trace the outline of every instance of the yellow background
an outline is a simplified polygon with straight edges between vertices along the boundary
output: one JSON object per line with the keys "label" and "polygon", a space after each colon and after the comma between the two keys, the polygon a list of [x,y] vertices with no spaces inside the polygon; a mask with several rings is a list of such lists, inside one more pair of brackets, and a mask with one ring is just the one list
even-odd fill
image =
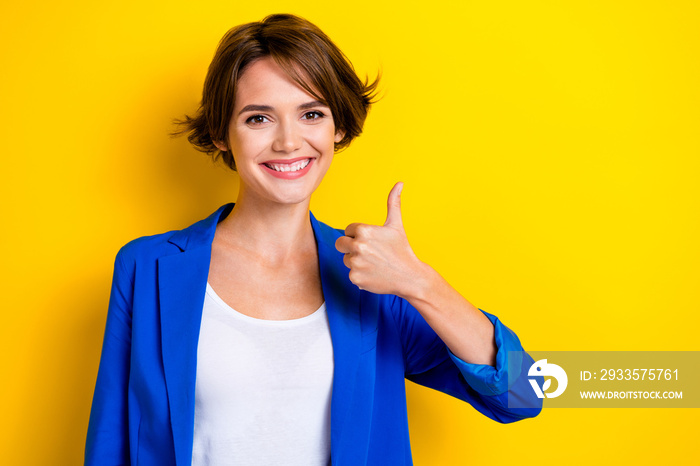
{"label": "yellow background", "polygon": [[[700,73],[700,13],[697,1],[621,1],[395,2],[391,3],[180,1],[102,2],[5,1],[0,12],[2,171],[2,253],[0,351],[2,364],[0,445],[3,465],[80,464],[103,332],[114,254],[131,238],[186,226],[236,197],[237,177],[191,149],[185,139],[169,140],[170,120],[196,110],[206,69],[219,38],[233,25],[259,19],[272,12],[292,12],[312,20],[327,32],[352,60],[361,76],[383,70],[384,99],[373,108],[362,137],[338,157],[311,204],[316,217],[338,228],[355,221],[382,223],[387,195],[394,181],[404,180],[403,211],[409,239],[420,258],[434,266],[474,304],[497,315],[518,333],[527,350],[698,350],[699,323]],[[521,464],[696,464],[700,455],[697,439],[697,409],[552,409],[535,419],[509,425],[495,424],[458,400],[409,384],[411,434],[416,465]]]}

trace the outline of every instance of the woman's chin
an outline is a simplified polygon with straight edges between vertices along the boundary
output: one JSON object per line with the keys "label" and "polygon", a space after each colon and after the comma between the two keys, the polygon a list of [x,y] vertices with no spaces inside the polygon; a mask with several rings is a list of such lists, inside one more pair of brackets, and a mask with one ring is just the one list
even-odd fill
{"label": "woman's chin", "polygon": [[269,203],[276,206],[296,206],[309,203],[313,191],[303,191],[303,192],[291,190],[290,191],[284,192],[278,191],[269,193],[261,199],[261,204]]}

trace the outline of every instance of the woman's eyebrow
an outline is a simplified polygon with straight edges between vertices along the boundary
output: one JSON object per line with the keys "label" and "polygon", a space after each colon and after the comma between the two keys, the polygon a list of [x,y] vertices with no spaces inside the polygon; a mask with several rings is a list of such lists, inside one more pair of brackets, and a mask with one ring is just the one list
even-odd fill
{"label": "woman's eyebrow", "polygon": [[244,107],[239,113],[239,115],[249,111],[272,111],[273,107],[265,105],[258,105],[252,104]]}
{"label": "woman's eyebrow", "polygon": [[299,105],[298,108],[300,110],[305,110],[310,108],[322,106],[325,107],[329,106],[327,104],[317,100],[314,101],[310,102]]}

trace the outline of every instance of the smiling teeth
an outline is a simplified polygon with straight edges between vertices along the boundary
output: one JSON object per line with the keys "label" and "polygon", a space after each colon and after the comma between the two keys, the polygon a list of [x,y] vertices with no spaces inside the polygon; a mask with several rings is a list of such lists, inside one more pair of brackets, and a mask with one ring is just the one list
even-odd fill
{"label": "smiling teeth", "polygon": [[306,167],[310,163],[311,159],[307,159],[289,164],[280,164],[264,163],[266,166],[279,172],[294,172],[302,169]]}

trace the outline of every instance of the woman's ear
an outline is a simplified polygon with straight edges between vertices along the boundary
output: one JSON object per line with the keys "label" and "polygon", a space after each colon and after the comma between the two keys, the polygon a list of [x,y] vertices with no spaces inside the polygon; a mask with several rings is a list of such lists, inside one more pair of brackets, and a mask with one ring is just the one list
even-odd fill
{"label": "woman's ear", "polygon": [[338,143],[343,139],[345,135],[345,131],[339,130],[337,130],[335,134],[334,142],[337,143]]}
{"label": "woman's ear", "polygon": [[225,144],[221,141],[213,141],[213,143],[219,150],[223,151],[227,151],[229,150],[226,144]]}

